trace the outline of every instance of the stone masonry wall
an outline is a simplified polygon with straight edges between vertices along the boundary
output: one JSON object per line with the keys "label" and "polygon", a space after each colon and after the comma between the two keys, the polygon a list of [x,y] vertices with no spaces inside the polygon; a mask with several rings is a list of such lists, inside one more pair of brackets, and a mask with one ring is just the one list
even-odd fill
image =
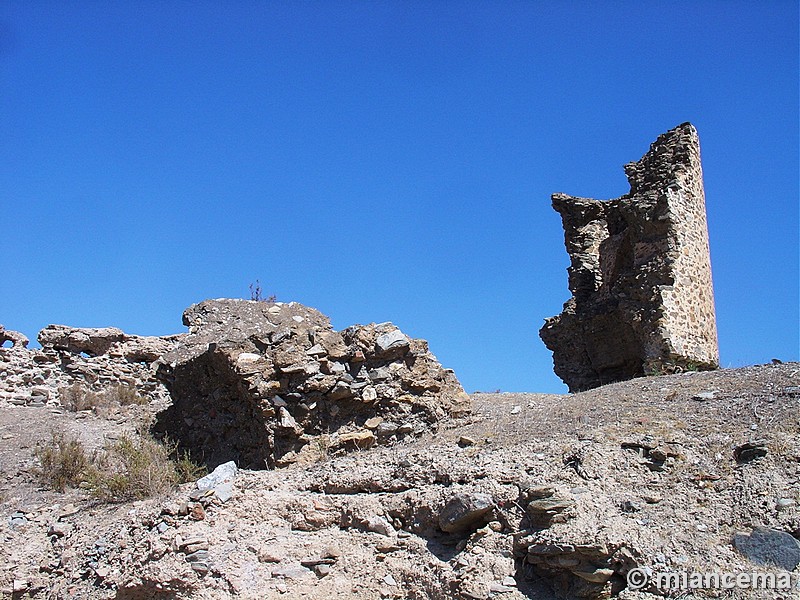
{"label": "stone masonry wall", "polygon": [[86,393],[103,393],[120,387],[135,393],[144,399],[159,403],[169,402],[169,394],[163,384],[156,379],[154,361],[174,346],[179,336],[156,337],[129,335],[116,328],[77,328],[60,325],[49,325],[38,333],[39,349],[28,349],[28,339],[21,333],[0,328],[0,340],[13,341],[13,347],[0,347],[0,407],[8,405],[15,406],[63,408],[75,386]]}
{"label": "stone masonry wall", "polygon": [[718,348],[699,142],[696,129],[687,122],[660,136],[641,160],[624,166],[632,191],[616,200],[604,201],[553,194],[553,207],[561,214],[565,232],[565,245],[570,256],[569,287],[573,295],[560,315],[547,319],[539,335],[554,354],[554,369],[573,392],[646,374],[686,369],[708,369],[718,367]]}
{"label": "stone masonry wall", "polygon": [[217,298],[192,305],[183,314],[188,333],[160,337],[132,336],[115,327],[89,328],[49,325],[37,334],[41,349],[27,349],[28,339],[20,333],[0,327],[0,407],[11,406],[106,413],[110,405],[147,404],[155,415],[153,433],[167,435],[211,469],[232,459],[245,468],[272,468],[378,444],[390,444],[435,430],[443,417],[468,414],[471,403],[452,370],[443,368],[424,340],[410,338],[390,322],[353,326],[335,332],[327,316],[302,304]]}

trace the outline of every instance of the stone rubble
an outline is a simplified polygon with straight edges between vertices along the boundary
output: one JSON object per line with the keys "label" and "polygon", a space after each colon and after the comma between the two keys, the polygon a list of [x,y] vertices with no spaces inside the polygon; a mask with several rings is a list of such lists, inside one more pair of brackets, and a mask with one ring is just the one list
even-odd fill
{"label": "stone rubble", "polygon": [[735,547],[757,565],[768,566],[776,566],[790,572],[795,570],[800,563],[800,541],[786,532],[761,526],[757,526],[750,531],[737,533],[734,537],[734,543]]}
{"label": "stone rubble", "polygon": [[[601,441],[585,460],[601,463],[605,477],[586,480],[552,460],[564,443],[531,441],[508,448],[490,445],[459,447],[457,431],[447,440],[381,447],[275,471],[240,470],[228,463],[165,499],[155,499],[120,507],[114,520],[81,520],[74,506],[48,506],[10,514],[19,524],[0,530],[8,542],[41,531],[40,567],[32,571],[10,562],[6,588],[66,598],[70,589],[92,590],[92,598],[153,597],[162,592],[176,598],[230,598],[329,597],[506,600],[567,598],[584,599],[657,600],[656,589],[635,593],[626,587],[626,575],[633,569],[770,570],[793,569],[800,557],[800,542],[775,525],[797,523],[797,507],[789,502],[770,527],[760,526],[731,535],[714,531],[729,522],[730,512],[717,506],[692,533],[686,526],[701,517],[683,514],[690,506],[729,502],[734,493],[724,487],[715,496],[694,484],[682,483],[682,494],[693,491],[702,502],[682,496],[663,499],[633,484],[644,480],[672,489],[683,468],[675,462],[654,473],[631,447]],[[763,461],[740,466],[728,455],[730,473],[764,468]],[[213,490],[227,482],[237,491],[226,503]],[[664,448],[667,443],[655,438],[636,442],[638,448]],[[683,440],[686,466],[700,461]],[[195,508],[202,509],[203,519],[192,517]],[[635,511],[625,510],[626,503],[638,505]],[[714,559],[705,554],[714,546]]]}
{"label": "stone rubble", "polygon": [[494,503],[491,496],[484,494],[473,494],[457,493],[446,503],[439,513],[439,526],[441,530],[450,533],[460,533],[474,531],[488,522],[490,514],[494,508]]}

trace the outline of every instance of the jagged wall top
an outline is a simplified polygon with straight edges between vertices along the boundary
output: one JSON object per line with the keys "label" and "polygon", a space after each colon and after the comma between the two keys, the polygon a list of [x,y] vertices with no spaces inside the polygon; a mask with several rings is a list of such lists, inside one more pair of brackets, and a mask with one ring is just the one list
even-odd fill
{"label": "jagged wall top", "polygon": [[676,180],[679,175],[688,176],[695,175],[700,163],[700,153],[699,138],[696,129],[691,123],[687,122],[659,136],[651,145],[649,150],[639,161],[628,163],[623,167],[632,190],[622,198],[635,196],[651,192],[658,192]]}

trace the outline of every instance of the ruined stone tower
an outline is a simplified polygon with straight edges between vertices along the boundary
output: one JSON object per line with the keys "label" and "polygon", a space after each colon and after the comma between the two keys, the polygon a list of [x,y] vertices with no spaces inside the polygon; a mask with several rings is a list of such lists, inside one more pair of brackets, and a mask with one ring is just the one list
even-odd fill
{"label": "ruined stone tower", "polygon": [[604,201],[553,194],[552,205],[562,216],[567,251],[570,257],[569,287],[574,297],[566,302],[562,314],[547,319],[539,334],[553,354],[555,372],[574,392],[651,373],[670,372],[683,369],[712,369],[718,366],[718,348],[702,172],[697,130],[688,122],[660,136],[641,160],[624,166],[632,190],[618,199]]}

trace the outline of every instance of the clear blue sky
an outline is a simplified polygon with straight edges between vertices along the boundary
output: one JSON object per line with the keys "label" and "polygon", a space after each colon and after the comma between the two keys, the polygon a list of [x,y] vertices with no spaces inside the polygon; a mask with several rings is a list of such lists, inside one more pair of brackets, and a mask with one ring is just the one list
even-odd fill
{"label": "clear blue sky", "polygon": [[798,5],[787,1],[587,2],[401,1],[393,2],[245,2],[0,0],[0,323],[31,336],[48,323],[118,327],[135,334],[182,332],[181,313],[191,303],[214,297],[249,297],[248,284],[259,278],[266,293],[314,306],[330,316],[335,326],[390,320],[415,337],[424,337],[443,364],[454,369],[467,390],[564,391],[536,331],[569,298],[561,223],[549,202],[553,191],[609,199],[629,191],[621,165],[641,157],[659,134],[687,120],[697,125],[702,147],[722,364],[729,367],[798,357]]}

